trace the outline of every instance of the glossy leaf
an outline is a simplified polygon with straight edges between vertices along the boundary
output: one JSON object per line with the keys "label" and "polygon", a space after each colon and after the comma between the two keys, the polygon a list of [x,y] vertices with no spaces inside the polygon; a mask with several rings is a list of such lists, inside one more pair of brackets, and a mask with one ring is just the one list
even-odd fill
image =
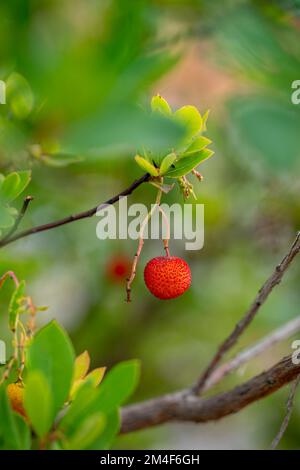
{"label": "glossy leaf", "polygon": [[210,109],[209,111],[208,109],[202,117],[202,130],[203,132],[207,131],[207,121],[210,113]]}
{"label": "glossy leaf", "polygon": [[24,406],[33,428],[39,437],[43,437],[47,434],[51,427],[53,418],[53,405],[51,393],[48,381],[44,375],[39,371],[33,371],[28,374],[26,381],[26,385],[24,393]]}
{"label": "glossy leaf", "polygon": [[90,382],[83,383],[78,390],[73,401],[64,417],[62,419],[59,426],[65,433],[72,434],[75,430],[87,416],[100,411],[108,415],[118,408],[121,404],[125,402],[135,389],[138,382],[140,367],[139,361],[133,360],[120,363],[114,367],[107,375],[99,388],[95,388]]}
{"label": "glossy leaf", "polygon": [[191,138],[201,131],[202,127],[202,118],[199,112],[196,107],[192,106],[184,106],[179,109],[174,113],[174,117],[176,121],[183,125],[186,130],[186,139]]}
{"label": "glossy leaf", "polygon": [[20,450],[30,450],[31,446],[31,431],[27,423],[23,417],[16,413],[13,413],[19,439]]}
{"label": "glossy leaf", "polygon": [[37,371],[42,373],[48,380],[53,400],[53,413],[56,414],[68,398],[73,377],[74,359],[74,353],[72,345],[69,338],[63,329],[58,325],[56,321],[52,321],[38,332],[33,339],[29,347],[27,355],[27,365],[28,371]]}
{"label": "glossy leaf", "polygon": [[174,169],[169,170],[166,176],[174,178],[177,178],[185,175],[192,171],[196,167],[201,163],[206,160],[213,155],[213,151],[209,149],[204,149],[196,154],[192,154],[191,156],[185,157],[179,160],[176,164]]}
{"label": "glossy leaf", "polygon": [[170,107],[168,103],[162,96],[158,95],[155,96],[154,95],[151,101],[151,107],[152,111],[156,112],[160,112],[162,114],[166,116],[171,116],[172,112]]}
{"label": "glossy leaf", "polygon": [[[95,388],[89,383],[84,383],[78,391],[74,400],[71,404],[66,413],[59,424],[59,428],[67,437],[72,436],[87,418],[87,416],[91,416],[98,412],[101,405],[102,395],[99,388]],[[111,444],[120,427],[120,421],[118,409],[114,408],[113,410],[107,413],[103,412],[105,419],[105,427],[100,436],[98,436],[94,443],[90,445],[89,449],[107,449]]]}
{"label": "glossy leaf", "polygon": [[106,368],[104,366],[103,368],[99,368],[94,370],[91,372],[85,377],[74,382],[73,382],[70,394],[70,399],[73,400],[81,387],[85,384],[88,383],[93,387],[97,387],[99,385],[103,378],[105,373]]}
{"label": "glossy leaf", "polygon": [[74,399],[68,409],[66,413],[62,418],[60,422],[59,427],[64,433],[71,435],[85,418],[85,417],[98,411],[99,395],[99,389],[94,388],[90,383],[83,383],[77,392]]}
{"label": "glossy leaf", "polygon": [[169,169],[173,164],[176,161],[177,157],[175,153],[170,153],[164,158],[160,166],[160,175],[164,175]]}
{"label": "glossy leaf", "polygon": [[158,176],[159,174],[159,169],[155,168],[155,166],[150,163],[150,162],[143,158],[138,155],[136,155],[135,158],[135,160],[137,163],[141,168],[152,176]]}
{"label": "glossy leaf", "polygon": [[29,183],[31,178],[31,171],[21,171],[19,172],[15,172],[8,174],[2,182],[0,189],[0,201],[7,203],[11,202],[15,199],[22,193]]}
{"label": "glossy leaf", "polygon": [[17,172],[12,172],[14,173],[11,173],[7,176],[6,177],[2,183],[0,191],[0,200],[5,202],[9,202],[16,198],[15,194],[16,195],[18,191],[18,187],[21,181],[19,176]]}
{"label": "glossy leaf", "polygon": [[139,381],[140,369],[140,363],[136,360],[131,360],[122,362],[113,367],[111,371],[106,376],[100,387],[100,398],[99,409],[108,413],[123,404],[133,393]]}
{"label": "glossy leaf", "polygon": [[183,154],[182,157],[188,156],[192,154],[200,151],[213,142],[209,139],[203,136],[200,136],[196,138]]}
{"label": "glossy leaf", "polygon": [[105,427],[105,415],[99,412],[93,414],[86,417],[81,424],[76,430],[72,436],[68,436],[64,444],[64,448],[68,450],[87,450],[95,443],[102,433]]}
{"label": "glossy leaf", "polygon": [[31,178],[31,171],[29,170],[25,171],[19,171],[18,173],[20,180],[17,191],[15,194],[15,195],[14,199],[20,195],[26,188],[30,182]]}
{"label": "glossy leaf", "polygon": [[85,377],[89,369],[90,365],[90,357],[88,351],[85,351],[77,357],[75,361],[74,370],[74,381],[81,379]]}
{"label": "glossy leaf", "polygon": [[98,386],[101,382],[104,376],[106,369],[105,367],[100,367],[102,368],[97,368],[90,372],[85,378],[86,381],[90,381],[94,387]]}
{"label": "glossy leaf", "polygon": [[113,442],[115,437],[119,431],[121,422],[120,418],[120,414],[118,410],[114,410],[106,416],[106,421],[104,430],[101,434],[89,448],[91,450],[96,450],[101,449],[105,450],[110,448]]}

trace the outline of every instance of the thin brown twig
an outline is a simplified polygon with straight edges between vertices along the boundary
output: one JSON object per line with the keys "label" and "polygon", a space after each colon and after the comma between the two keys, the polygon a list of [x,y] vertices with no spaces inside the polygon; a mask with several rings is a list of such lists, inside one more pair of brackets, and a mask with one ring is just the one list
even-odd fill
{"label": "thin brown twig", "polygon": [[139,241],[138,248],[133,261],[130,275],[127,280],[126,285],[126,292],[127,296],[126,299],[127,303],[131,303],[131,286],[135,278],[137,266],[143,246],[144,242],[144,232],[147,225],[157,207],[159,206],[162,194],[162,192],[159,188],[156,199],[155,204],[153,204],[151,209],[141,224],[139,237]]}
{"label": "thin brown twig", "polygon": [[31,297],[29,295],[26,299],[30,315],[27,323],[27,327],[30,335],[32,336],[34,334],[36,325],[35,324],[35,320],[37,312],[37,308],[34,304]]}
{"label": "thin brown twig", "polygon": [[287,254],[277,266],[271,275],[261,288],[249,309],[235,327],[231,333],[220,346],[207,367],[192,389],[194,394],[201,394],[208,379],[225,354],[235,345],[242,334],[252,321],[262,305],[264,303],[275,286],[279,284],[284,274],[300,250],[300,232],[298,232],[296,238]]}
{"label": "thin brown twig", "polygon": [[300,382],[300,376],[299,374],[295,381],[291,384],[289,397],[286,405],[287,411],[278,433],[271,445],[271,449],[274,450],[276,449],[283,436],[287,429],[290,421],[293,409],[295,396],[298,386]]}
{"label": "thin brown twig", "polygon": [[9,232],[0,240],[0,245],[5,244],[12,236],[15,233],[19,226],[27,210],[30,203],[33,199],[33,197],[32,196],[28,196],[23,200],[23,205],[19,213],[13,226]]}
{"label": "thin brown twig", "polygon": [[18,362],[19,351],[19,347],[17,333],[17,329],[14,333],[13,338],[13,354],[4,371],[2,376],[0,380],[0,385],[1,385],[8,379],[13,368],[14,364]]}
{"label": "thin brown twig", "polygon": [[30,228],[30,229],[22,231],[11,236],[7,240],[7,238],[0,240],[0,248],[5,246],[15,241],[29,236],[38,233],[50,230],[82,219],[91,217],[95,215],[98,211],[104,208],[108,205],[111,205],[117,202],[122,197],[129,195],[142,184],[150,179],[150,175],[146,173],[141,177],[133,182],[130,186],[118,194],[109,199],[105,202],[98,205],[86,211],[76,214],[45,224]]}
{"label": "thin brown twig", "polygon": [[15,356],[15,351],[13,355],[7,365],[0,380],[0,386],[7,380],[9,376],[14,364],[17,359]]}
{"label": "thin brown twig", "polygon": [[163,239],[163,243],[165,252],[167,257],[170,257],[169,245],[170,235],[170,226],[169,221],[166,214],[160,205],[159,206],[159,210],[161,213],[167,229],[166,237],[164,238]]}
{"label": "thin brown twig", "polygon": [[21,331],[19,345],[18,344],[19,349],[20,359],[20,363],[18,371],[18,380],[21,382],[23,382],[23,374],[25,367],[25,349],[26,337],[24,333],[22,332]]}
{"label": "thin brown twig", "polygon": [[16,287],[20,286],[19,285],[19,281],[16,276],[14,272],[13,271],[9,271],[0,277],[0,289],[8,277],[9,277],[13,280]]}

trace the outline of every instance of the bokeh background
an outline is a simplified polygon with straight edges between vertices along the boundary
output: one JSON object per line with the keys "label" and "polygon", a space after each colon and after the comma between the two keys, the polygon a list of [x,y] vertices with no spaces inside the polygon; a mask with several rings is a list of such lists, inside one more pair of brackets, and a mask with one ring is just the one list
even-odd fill
{"label": "bokeh background", "polygon": [[[4,80],[15,71],[27,80],[22,83],[28,104],[33,100],[32,110],[24,110],[24,102],[0,107],[0,171],[6,173],[15,169],[32,169],[32,183],[26,192],[35,198],[22,224],[24,228],[87,209],[125,188],[142,173],[133,160],[135,148],[143,143],[154,146],[164,144],[173,132],[162,123],[149,122],[143,112],[153,94],[160,93],[176,108],[186,104],[196,105],[203,114],[209,108],[208,136],[213,140],[214,157],[200,167],[205,181],[194,186],[199,202],[205,204],[205,247],[199,252],[184,252],[184,243],[171,243],[172,253],[185,258],[190,264],[193,276],[192,289],[181,298],[166,303],[151,297],[143,282],[143,267],[150,258],[163,252],[158,240],[145,243],[133,292],[133,303],[126,305],[122,270],[114,266],[132,259],[136,242],[123,240],[101,241],[96,238],[96,217],[19,241],[1,250],[0,272],[11,269],[27,282],[28,289],[37,304],[50,306],[48,311],[40,314],[40,324],[55,317],[66,327],[74,342],[77,354],[88,348],[94,365],[111,365],[126,358],[141,358],[143,377],[133,401],[147,398],[192,384],[214,352],[217,346],[245,311],[258,289],[285,252],[300,225],[299,171],[300,141],[300,107],[291,103],[292,82],[300,78],[300,2],[289,0],[266,1],[220,0],[7,0],[0,3],[0,79]],[[220,422],[206,425],[171,424],[121,437],[115,444],[115,448],[251,449],[268,447],[276,434],[284,415],[288,389],[282,391]],[[232,354],[262,337],[273,329],[299,315],[299,262],[274,292]],[[291,350],[291,339],[251,362],[220,384],[210,393],[225,390],[270,366]],[[280,448],[292,449],[300,447],[300,400],[298,396],[290,426]],[[0,306],[1,339],[8,339],[5,315],[10,288],[1,291]],[[130,201],[152,203],[155,191],[154,187],[143,185],[131,197]],[[174,189],[164,200],[183,203],[180,192]]]}

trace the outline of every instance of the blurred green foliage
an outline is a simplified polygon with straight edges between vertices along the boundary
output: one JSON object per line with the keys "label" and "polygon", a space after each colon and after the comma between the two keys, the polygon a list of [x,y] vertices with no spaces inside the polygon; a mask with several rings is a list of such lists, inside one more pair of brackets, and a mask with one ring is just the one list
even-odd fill
{"label": "blurred green foliage", "polygon": [[[1,250],[0,273],[13,269],[27,284],[37,304],[49,304],[49,310],[41,314],[45,322],[54,317],[63,323],[71,334],[77,354],[88,348],[95,364],[113,364],[122,359],[139,358],[142,362],[142,378],[135,399],[141,399],[191,384],[205,365],[218,344],[238,320],[262,283],[286,250],[300,224],[299,133],[300,107],[291,103],[291,82],[299,78],[299,2],[262,2],[241,0],[220,2],[201,1],[57,0],[6,0],[0,4],[0,79],[8,82],[7,105],[0,105],[0,172],[6,175],[10,172],[32,169],[32,180],[25,193],[35,197],[22,224],[29,227],[88,208],[123,189],[142,173],[132,159],[142,141],[161,148],[181,133],[180,129],[169,125],[163,118],[151,123],[146,112],[151,94],[160,92],[160,78],[164,76],[166,96],[174,108],[187,104],[167,85],[183,62],[192,42],[209,43],[210,53],[197,58],[207,68],[212,63],[220,83],[229,76],[235,86],[211,110],[209,129],[216,156],[202,166],[205,181],[195,188],[198,200],[205,205],[205,247],[199,252],[184,252],[184,243],[171,242],[171,252],[190,262],[193,278],[192,288],[184,297],[164,303],[152,298],[142,283],[143,265],[162,251],[161,243],[154,241],[145,244],[133,293],[134,301],[127,306],[123,285],[107,276],[107,264],[119,254],[131,258],[135,251],[135,241],[98,241],[95,232],[97,219],[88,220],[30,237]],[[210,430],[210,447],[268,447],[283,419],[286,390],[217,425],[224,429],[221,437]],[[299,313],[299,267],[294,266],[280,287],[275,291],[235,350],[254,341]],[[189,430],[168,426],[120,438],[117,447],[200,447],[206,428],[193,427]],[[290,351],[290,340],[259,358],[217,387],[221,390],[262,370]],[[298,409],[281,446],[294,449],[300,445]],[[154,189],[149,186],[142,187],[131,196],[132,202],[153,202]],[[206,95],[206,103],[214,99],[214,89],[204,91],[201,79],[195,88],[193,105]],[[8,339],[7,320],[0,316],[1,338]],[[182,201],[179,192],[175,189],[165,197],[168,202]],[[2,313],[11,292],[2,291],[0,302]],[[23,200],[20,196],[13,205],[20,208]],[[196,444],[191,437],[200,433]],[[242,444],[236,437],[245,435]],[[194,76],[192,67],[187,75]]]}

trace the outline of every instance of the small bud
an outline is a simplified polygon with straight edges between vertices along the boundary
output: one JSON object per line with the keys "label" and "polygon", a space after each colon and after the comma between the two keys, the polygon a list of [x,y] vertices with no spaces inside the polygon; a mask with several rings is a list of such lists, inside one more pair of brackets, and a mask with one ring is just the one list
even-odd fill
{"label": "small bud", "polygon": [[203,175],[196,170],[194,170],[196,169],[192,170],[192,172],[194,175],[199,181],[200,182],[202,182],[204,178]]}

